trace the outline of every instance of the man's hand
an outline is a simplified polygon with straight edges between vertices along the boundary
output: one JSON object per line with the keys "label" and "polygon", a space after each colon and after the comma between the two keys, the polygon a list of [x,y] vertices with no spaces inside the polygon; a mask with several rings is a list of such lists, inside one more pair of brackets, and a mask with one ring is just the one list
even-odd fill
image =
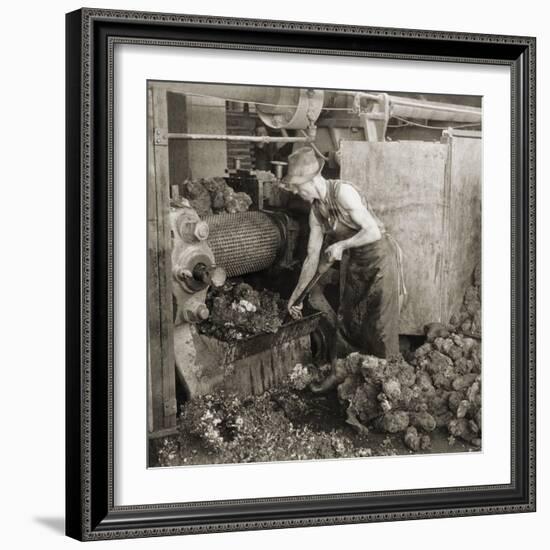
{"label": "man's hand", "polygon": [[325,251],[325,254],[329,262],[340,261],[342,260],[342,256],[344,251],[344,247],[339,241],[327,247]]}
{"label": "man's hand", "polygon": [[298,320],[302,318],[302,314],[303,304],[289,306],[293,303],[290,299],[288,303],[289,304],[288,311],[293,320]]}

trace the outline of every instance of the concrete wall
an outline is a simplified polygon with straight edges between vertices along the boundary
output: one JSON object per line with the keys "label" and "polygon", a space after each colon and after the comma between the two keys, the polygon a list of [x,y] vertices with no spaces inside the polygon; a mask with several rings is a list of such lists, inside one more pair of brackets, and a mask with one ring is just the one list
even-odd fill
{"label": "concrete wall", "polygon": [[[186,179],[196,179],[219,176],[223,176],[227,167],[227,145],[225,141],[209,141],[171,140],[169,145],[170,161],[170,184],[177,184]],[[168,108],[169,132],[175,132],[205,134],[227,134],[225,100],[207,97],[187,96],[179,93],[167,92]]]}

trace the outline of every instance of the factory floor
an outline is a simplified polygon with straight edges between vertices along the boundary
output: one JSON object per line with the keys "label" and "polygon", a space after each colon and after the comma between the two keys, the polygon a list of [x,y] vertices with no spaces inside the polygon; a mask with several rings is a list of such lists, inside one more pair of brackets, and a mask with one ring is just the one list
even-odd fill
{"label": "factory floor", "polygon": [[[316,460],[326,458],[346,458],[468,452],[477,452],[480,448],[458,439],[450,438],[447,429],[437,429],[431,433],[431,445],[429,449],[413,452],[404,444],[403,433],[381,433],[371,430],[366,434],[345,423],[345,414],[334,391],[323,395],[315,395],[308,391],[299,391],[284,389],[268,392],[262,396],[245,399],[237,404],[221,405],[219,401],[198,402],[190,406],[182,405],[183,414],[180,418],[178,435],[151,442],[149,453],[149,467],[297,460]],[[239,436],[232,438],[227,436],[227,425],[239,424]],[[211,438],[204,437],[204,433],[212,433]]]}

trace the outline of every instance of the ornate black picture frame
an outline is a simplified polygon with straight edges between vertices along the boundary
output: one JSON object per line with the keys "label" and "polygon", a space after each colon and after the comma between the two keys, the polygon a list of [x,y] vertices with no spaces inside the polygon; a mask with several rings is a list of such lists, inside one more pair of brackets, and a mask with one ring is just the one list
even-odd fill
{"label": "ornate black picture frame", "polygon": [[[183,15],[83,9],[67,14],[66,57],[67,70],[66,185],[66,286],[67,290],[66,335],[66,534],[80,540],[90,540],[353,523],[535,511],[535,38],[475,34]],[[512,287],[511,482],[501,485],[339,494],[191,503],[182,502],[169,504],[147,503],[134,506],[115,507],[113,495],[113,368],[113,343],[113,214],[113,48],[115,43],[223,48],[270,52],[308,53],[510,66],[511,73],[512,243],[511,251]]]}

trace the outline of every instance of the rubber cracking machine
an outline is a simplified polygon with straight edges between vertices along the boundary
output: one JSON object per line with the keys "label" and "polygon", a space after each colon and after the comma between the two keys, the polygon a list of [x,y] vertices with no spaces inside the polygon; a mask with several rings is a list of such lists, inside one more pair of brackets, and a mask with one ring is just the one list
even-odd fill
{"label": "rubber cracking machine", "polygon": [[296,229],[294,221],[282,213],[261,211],[217,214],[200,218],[192,208],[185,205],[172,213],[173,248],[172,253],[172,288],[176,301],[174,328],[174,358],[177,373],[189,397],[210,393],[219,389],[240,394],[259,394],[283,378],[296,363],[311,361],[310,333],[316,329],[320,316],[314,315],[285,324],[275,333],[261,334],[233,343],[224,342],[200,333],[195,325],[208,318],[209,312],[205,301],[209,285],[222,286],[226,279],[269,270],[280,269],[292,262],[295,240],[293,233]]}
{"label": "rubber cracking machine", "polygon": [[[311,361],[313,339],[322,342],[319,329],[323,314],[314,314],[296,322],[287,323],[274,334],[258,335],[232,346],[198,333],[197,325],[209,316],[206,297],[209,286],[222,286],[227,278],[247,276],[268,270],[275,274],[296,261],[299,224],[288,209],[265,207],[264,198],[277,187],[268,182],[259,189],[253,211],[201,216],[183,200],[171,207],[171,185],[175,179],[189,177],[224,176],[228,164],[226,143],[232,141],[290,143],[297,147],[309,144],[327,161],[326,166],[340,173],[354,173],[356,158],[365,158],[355,149],[348,155],[349,144],[372,144],[368,155],[379,155],[376,143],[394,141],[391,145],[400,150],[396,139],[407,139],[405,124],[389,125],[390,120],[399,121],[408,117],[430,123],[438,138],[451,121],[473,126],[480,123],[481,111],[478,107],[401,97],[380,93],[323,91],[294,88],[255,87],[157,82],[150,82],[148,89],[148,246],[149,434],[154,438],[174,430],[176,421],[176,375],[191,397],[222,389],[244,393],[260,393],[283,377],[296,363]],[[225,125],[225,104],[228,100],[254,104],[257,118],[272,130],[269,136],[229,134]],[[280,164],[272,170],[280,177]],[[339,166],[343,158],[349,164]]]}

